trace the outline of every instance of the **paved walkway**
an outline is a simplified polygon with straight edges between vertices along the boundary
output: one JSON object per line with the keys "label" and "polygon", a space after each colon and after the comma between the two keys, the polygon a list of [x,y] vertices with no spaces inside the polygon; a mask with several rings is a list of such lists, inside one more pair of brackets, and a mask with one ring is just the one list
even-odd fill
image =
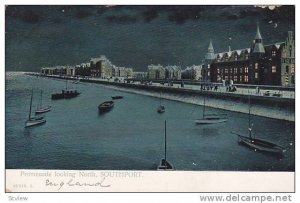
{"label": "paved walkway", "polygon": [[[256,88],[250,88],[250,89],[242,87],[237,87],[235,92],[230,92],[226,91],[226,87],[220,86],[217,87],[219,88],[215,91],[214,88],[208,91],[216,92],[222,92],[230,94],[236,94],[253,95],[265,97],[273,97],[290,98],[295,99],[295,91],[290,90],[269,90],[261,88],[260,89],[258,94]],[[201,91],[200,90],[201,87],[198,85],[192,85],[184,84],[184,87],[181,87],[181,84],[173,84],[173,86],[168,86],[167,84],[163,84],[154,82],[150,85],[154,86],[158,86],[163,87],[163,86],[168,87],[179,88],[197,90]],[[105,81],[110,82],[114,82],[114,80],[112,79],[91,78],[90,78],[88,80]],[[133,84],[140,84],[140,82],[133,82],[135,83],[130,83]],[[268,96],[264,94],[268,92],[269,92],[269,96]],[[121,80],[120,83],[124,83],[124,80]],[[281,96],[276,96],[273,94],[278,94]]]}
{"label": "paved walkway", "polygon": [[[279,97],[277,96],[273,96],[273,94],[279,93],[281,98],[295,98],[295,92],[293,91],[289,91],[283,90],[285,91],[272,90],[268,90],[260,89],[258,94],[256,89],[251,89],[240,87],[236,87],[237,91],[233,92],[230,92],[226,91],[226,87],[220,86],[217,87],[219,88],[215,91],[214,88],[211,90],[208,91],[216,92],[222,92],[230,94],[237,94],[252,95],[270,97]],[[184,85],[184,89],[200,90],[201,87],[198,85]],[[174,83],[173,88],[182,88],[180,84],[175,84]],[[152,83],[152,85],[159,86],[166,86],[168,85],[163,85],[159,83]],[[270,96],[263,95],[268,92]]]}

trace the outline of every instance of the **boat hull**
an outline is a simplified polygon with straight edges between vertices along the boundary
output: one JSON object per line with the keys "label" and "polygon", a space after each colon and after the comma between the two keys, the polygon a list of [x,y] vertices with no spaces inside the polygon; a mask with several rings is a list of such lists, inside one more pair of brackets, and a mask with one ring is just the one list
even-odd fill
{"label": "boat hull", "polygon": [[164,159],[161,159],[161,161],[158,167],[157,166],[157,170],[165,170],[163,171],[168,170],[174,170],[174,168],[169,162]]}
{"label": "boat hull", "polygon": [[123,99],[123,96],[112,96],[111,98],[114,100],[121,99]]}
{"label": "boat hull", "polygon": [[46,120],[44,119],[30,119],[32,120],[27,120],[25,123],[25,128],[31,127],[44,124],[45,122],[46,124]]}
{"label": "boat hull", "polygon": [[56,93],[51,95],[51,99],[53,100],[64,99],[68,99],[76,97],[79,95],[80,95],[80,93],[76,91],[72,91],[68,92],[69,91],[65,91],[61,93]]}
{"label": "boat hull", "polygon": [[196,119],[195,122],[197,124],[215,124],[225,122],[227,122],[228,119],[226,118],[205,118],[203,119]]}
{"label": "boat hull", "polygon": [[165,107],[164,106],[160,106],[159,108],[158,106],[157,112],[160,113],[164,113],[165,111]]}
{"label": "boat hull", "polygon": [[51,106],[48,106],[40,108],[35,111],[35,114],[40,114],[48,112],[51,110]]}
{"label": "boat hull", "polygon": [[98,107],[99,112],[102,113],[110,111],[114,106],[114,102],[112,101],[109,101],[101,103]]}
{"label": "boat hull", "polygon": [[286,150],[282,147],[274,143],[269,142],[264,140],[253,138],[252,138],[245,136],[237,134],[239,139],[239,143],[243,144],[251,148],[261,151],[277,154],[283,154],[285,151]]}

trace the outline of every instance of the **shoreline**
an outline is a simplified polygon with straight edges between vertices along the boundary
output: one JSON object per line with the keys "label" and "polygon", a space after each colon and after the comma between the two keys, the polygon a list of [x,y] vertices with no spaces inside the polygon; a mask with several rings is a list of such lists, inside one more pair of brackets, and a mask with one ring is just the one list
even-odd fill
{"label": "shoreline", "polygon": [[[134,84],[110,82],[106,81],[90,79],[80,79],[80,83],[87,83],[101,85],[101,86],[115,90],[137,94],[159,98],[160,96],[160,92],[163,92],[160,98],[165,99],[201,106],[203,105],[203,99],[204,95],[207,97],[206,102],[206,106],[208,107],[242,113],[248,114],[249,108],[247,95],[234,94],[206,91],[199,91],[176,88],[165,87],[149,86]],[[275,119],[295,122],[295,103],[294,99],[279,98],[271,97],[265,97],[263,98],[258,96],[252,95],[251,102],[251,114],[254,115]],[[49,78],[73,80],[77,80],[76,78],[68,77],[63,77],[52,75],[41,76],[36,74],[26,74],[30,75]]]}
{"label": "shoreline", "polygon": [[[278,110],[270,108],[269,109],[263,106],[255,105],[251,105],[251,114],[256,116],[260,116],[280,120],[284,120],[294,122],[295,120],[295,114],[291,111],[282,110]],[[237,109],[235,104],[230,104],[227,100],[221,101],[218,99],[213,100],[209,99],[210,100],[206,100],[206,106],[212,108],[225,110],[235,112],[248,114],[248,104],[238,102],[239,107]],[[187,97],[183,96],[179,97],[175,95],[165,93],[161,95],[162,100],[163,99],[171,100],[199,106],[203,106],[203,98],[199,97]],[[156,92],[150,92],[121,87],[105,84],[97,84],[104,87],[119,91],[131,93],[160,98],[160,93]],[[269,111],[267,116],[265,110]],[[219,105],[214,105],[219,102]]]}

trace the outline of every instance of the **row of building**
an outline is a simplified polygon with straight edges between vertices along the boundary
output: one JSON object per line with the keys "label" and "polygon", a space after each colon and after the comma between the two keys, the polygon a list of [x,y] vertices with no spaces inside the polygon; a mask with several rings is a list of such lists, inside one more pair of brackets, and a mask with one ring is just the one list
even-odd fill
{"label": "row of building", "polygon": [[81,65],[71,66],[62,66],[48,67],[44,67],[41,69],[41,73],[44,74],[57,75],[78,76],[83,76],[105,78],[118,77],[129,78],[133,78],[133,69],[131,68],[122,67],[118,67],[114,65],[103,55],[99,57],[90,59],[90,62],[84,63],[79,64]]}
{"label": "row of building", "polygon": [[256,34],[254,39],[251,43],[251,47],[237,50],[229,50],[225,52],[215,53],[212,42],[210,41],[206,55],[199,65],[193,65],[182,70],[180,66],[172,65],[165,66],[149,64],[146,72],[133,72],[133,68],[119,67],[115,66],[103,55],[97,58],[91,58],[89,62],[74,66],[59,66],[47,68],[42,68],[41,72],[44,74],[50,74],[76,76],[87,76],[104,78],[121,77],[132,79],[147,80],[195,80],[207,82],[220,82],[225,81],[237,84],[273,85],[280,86],[295,86],[295,41],[293,36],[293,32],[289,31],[285,42],[280,42],[268,45],[264,45],[262,36],[260,32],[259,26],[257,26]]}
{"label": "row of building", "polygon": [[[166,79],[177,80],[181,80],[183,75],[184,79],[198,80],[202,79],[200,66],[196,66],[188,67],[186,70],[182,71],[180,66],[172,65],[167,66],[157,65],[152,64],[148,66],[147,72],[133,72],[133,68],[119,67],[112,64],[104,55],[97,58],[91,58],[89,62],[74,66],[65,66],[45,67],[40,70],[42,74],[58,75],[77,76],[83,76],[105,78],[117,77],[121,77],[131,79],[148,80],[162,80]],[[190,74],[189,71],[197,71],[197,73]]]}

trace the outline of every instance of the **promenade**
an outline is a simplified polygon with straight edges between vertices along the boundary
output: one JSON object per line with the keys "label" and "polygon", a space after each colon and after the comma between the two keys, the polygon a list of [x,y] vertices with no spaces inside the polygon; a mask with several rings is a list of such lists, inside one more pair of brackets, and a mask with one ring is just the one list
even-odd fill
{"label": "promenade", "polygon": [[[124,78],[117,81],[113,78],[109,79],[93,78],[80,78],[67,76],[49,75],[40,75],[43,77],[61,80],[62,79],[75,81],[69,83],[93,83],[103,85],[109,88],[121,91],[144,95],[154,97],[160,97],[164,99],[172,100],[187,103],[198,105],[203,105],[203,96],[207,96],[206,106],[221,109],[244,113],[248,113],[249,104],[249,94],[251,99],[251,114],[271,118],[291,121],[295,121],[295,93],[293,88],[271,87],[260,87],[259,94],[257,91],[256,86],[242,87],[237,86],[235,92],[230,92],[225,89],[228,88],[218,85],[217,91],[212,88],[201,90],[201,85],[195,84],[179,84],[174,82],[172,85],[165,83],[163,84],[159,82],[147,82],[133,81],[127,82]],[[41,76],[36,73],[27,75]],[[264,95],[268,90],[269,96]],[[279,96],[274,96],[275,93]]]}

